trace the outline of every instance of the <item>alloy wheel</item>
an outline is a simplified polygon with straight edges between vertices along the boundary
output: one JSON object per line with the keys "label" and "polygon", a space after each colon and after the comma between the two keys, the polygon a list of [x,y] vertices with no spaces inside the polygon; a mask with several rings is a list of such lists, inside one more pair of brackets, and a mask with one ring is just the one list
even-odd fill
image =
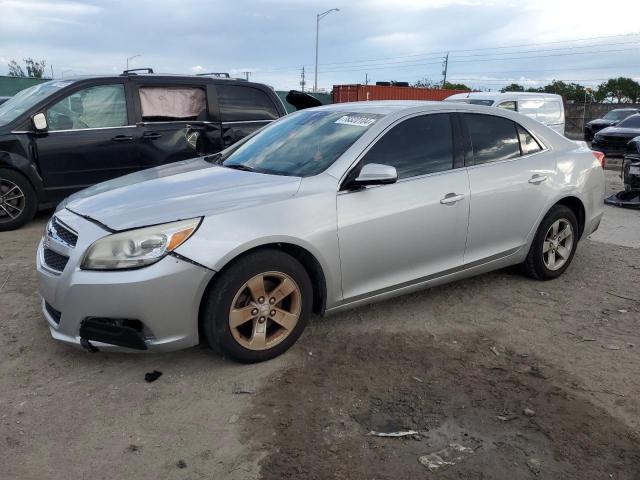
{"label": "alloy wheel", "polygon": [[562,218],[555,221],[549,228],[545,236],[542,253],[545,266],[550,270],[555,271],[560,269],[566,264],[570,257],[572,252],[574,239],[573,227],[567,219]]}
{"label": "alloy wheel", "polygon": [[6,223],[17,219],[23,212],[26,205],[26,201],[24,193],[17,184],[3,178],[0,181],[0,223]]}
{"label": "alloy wheel", "polygon": [[300,317],[302,302],[301,292],[299,287],[293,279],[284,273],[275,271],[271,271],[256,275],[247,281],[238,291],[233,299],[229,313],[229,326],[235,340],[242,346],[251,350],[263,350],[270,349],[284,340],[294,329]]}

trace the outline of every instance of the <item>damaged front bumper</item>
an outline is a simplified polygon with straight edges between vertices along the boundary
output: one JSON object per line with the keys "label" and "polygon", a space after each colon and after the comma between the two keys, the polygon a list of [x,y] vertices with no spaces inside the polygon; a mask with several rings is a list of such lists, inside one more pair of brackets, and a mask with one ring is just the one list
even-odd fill
{"label": "damaged front bumper", "polygon": [[[214,272],[185,259],[170,255],[156,263],[140,269],[116,271],[97,271],[81,270],[79,266],[84,252],[93,242],[109,233],[97,225],[66,210],[55,213],[65,230],[62,236],[46,234],[38,247],[37,260],[37,272],[43,315],[47,321],[53,338],[74,346],[95,347],[101,350],[134,351],[168,351],[190,347],[198,343],[198,317],[200,300]],[[78,236],[75,246],[67,243],[69,231]]]}

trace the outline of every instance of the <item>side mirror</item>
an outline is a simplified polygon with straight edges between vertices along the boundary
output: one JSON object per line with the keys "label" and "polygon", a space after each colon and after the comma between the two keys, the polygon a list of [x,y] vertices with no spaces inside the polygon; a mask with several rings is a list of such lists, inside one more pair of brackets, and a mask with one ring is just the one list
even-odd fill
{"label": "side mirror", "polygon": [[357,177],[344,186],[345,189],[356,189],[371,185],[378,185],[391,184],[395,183],[398,179],[396,168],[392,166],[372,163],[373,164],[367,164],[362,167]]}
{"label": "side mirror", "polygon": [[32,121],[36,131],[46,131],[48,127],[46,117],[44,113],[37,113],[32,117]]}

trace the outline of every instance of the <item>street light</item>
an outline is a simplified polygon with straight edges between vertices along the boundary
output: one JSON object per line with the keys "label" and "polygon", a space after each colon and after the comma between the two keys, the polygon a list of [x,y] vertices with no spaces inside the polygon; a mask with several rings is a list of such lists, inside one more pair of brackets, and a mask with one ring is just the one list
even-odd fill
{"label": "street light", "polygon": [[141,56],[141,54],[137,54],[130,57],[127,57],[126,62],[126,70],[129,70],[129,61],[133,59]]}
{"label": "street light", "polygon": [[317,92],[318,63],[318,52],[319,30],[319,23],[321,19],[322,19],[334,11],[339,12],[339,8],[333,8],[321,13],[317,14],[316,35],[315,61],[314,80],[314,92]]}

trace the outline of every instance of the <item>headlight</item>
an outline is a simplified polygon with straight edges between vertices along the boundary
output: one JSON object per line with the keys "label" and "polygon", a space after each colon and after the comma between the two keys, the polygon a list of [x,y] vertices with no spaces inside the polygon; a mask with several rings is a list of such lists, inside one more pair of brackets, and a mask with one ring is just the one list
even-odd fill
{"label": "headlight", "polygon": [[81,269],[92,270],[112,270],[138,268],[155,263],[174,250],[191,236],[199,226],[201,218],[193,219],[164,224],[117,233],[107,236],[98,240],[91,245],[85,254],[81,265]]}

